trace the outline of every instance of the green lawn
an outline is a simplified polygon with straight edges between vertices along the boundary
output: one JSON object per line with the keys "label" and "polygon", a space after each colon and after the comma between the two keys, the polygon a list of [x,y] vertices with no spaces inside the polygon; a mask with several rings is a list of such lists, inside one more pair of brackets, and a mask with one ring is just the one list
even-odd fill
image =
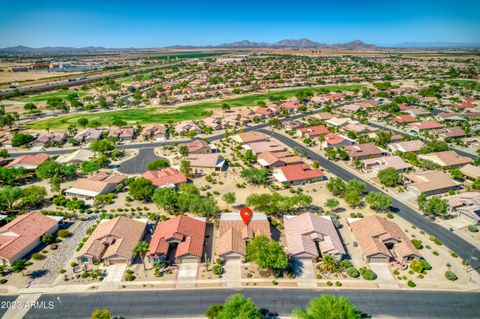
{"label": "green lawn", "polygon": [[80,91],[61,91],[59,92],[54,92],[41,95],[31,96],[17,99],[18,101],[23,102],[42,102],[46,101],[51,98],[60,98],[65,99],[69,94],[73,93],[77,93],[80,97],[86,95],[86,92]]}
{"label": "green lawn", "polygon": [[[77,124],[78,118],[87,118],[90,122],[95,120],[99,122],[104,126],[108,126],[116,120],[122,120],[132,124],[165,123],[170,121],[174,122],[178,122],[186,120],[196,120],[203,117],[202,112],[209,109],[220,108],[225,102],[232,107],[252,106],[256,106],[258,101],[264,101],[273,96],[283,96],[287,98],[293,97],[296,93],[305,89],[292,89],[288,90],[261,94],[255,94],[237,98],[228,99],[212,102],[206,102],[183,106],[177,108],[171,112],[157,112],[162,110],[161,107],[138,109],[131,109],[97,113],[92,113],[77,115],[65,115],[50,119],[41,121],[36,121],[28,125],[33,129],[44,129],[48,128],[53,129],[66,128],[71,124]],[[336,92],[364,88],[362,85],[349,85],[345,86],[326,86],[314,88],[309,88],[310,91],[315,92],[326,88]]]}
{"label": "green lawn", "polygon": [[149,59],[157,60],[174,59],[178,58],[181,59],[201,58],[206,57],[211,57],[216,56],[223,55],[226,53],[220,52],[177,52],[179,53],[174,53],[162,55],[151,57]]}

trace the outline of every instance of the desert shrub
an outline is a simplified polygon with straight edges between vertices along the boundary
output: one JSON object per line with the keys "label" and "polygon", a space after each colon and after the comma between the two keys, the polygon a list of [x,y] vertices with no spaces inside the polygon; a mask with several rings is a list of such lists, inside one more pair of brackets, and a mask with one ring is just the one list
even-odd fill
{"label": "desert shrub", "polygon": [[214,274],[219,276],[220,275],[223,273],[223,269],[221,265],[217,264],[213,266],[212,271]]}
{"label": "desert shrub", "polygon": [[412,239],[411,241],[414,246],[418,249],[422,249],[423,248],[422,241],[417,239]]}
{"label": "desert shrub", "polygon": [[445,277],[449,280],[454,281],[458,279],[457,275],[451,271],[449,270],[445,272]]}
{"label": "desert shrub", "polygon": [[468,228],[468,229],[470,232],[474,232],[475,233],[479,231],[477,226],[476,226],[472,224],[473,225],[469,225]]}
{"label": "desert shrub", "polygon": [[359,271],[363,279],[368,280],[375,280],[377,277],[374,271],[365,267],[363,267],[359,269]]}
{"label": "desert shrub", "polygon": [[125,276],[125,280],[128,281],[132,281],[136,278],[135,277],[132,273],[127,273]]}
{"label": "desert shrub", "polygon": [[32,255],[32,259],[39,261],[37,260],[42,260],[46,257],[43,254],[39,253],[33,253]]}
{"label": "desert shrub", "polygon": [[335,284],[337,287],[341,287],[342,285],[342,283],[338,281],[336,281]]}
{"label": "desert shrub", "polygon": [[411,280],[409,280],[407,284],[409,286],[407,287],[414,288],[416,286],[415,282],[414,282]]}
{"label": "desert shrub", "polygon": [[333,286],[333,283],[331,281],[327,281],[326,283],[328,287],[329,285],[329,287]]}
{"label": "desert shrub", "polygon": [[342,268],[347,269],[353,267],[353,265],[351,261],[349,260],[342,260],[341,263]]}
{"label": "desert shrub", "polygon": [[360,275],[359,271],[354,267],[349,267],[347,270],[347,275],[353,278],[358,278]]}
{"label": "desert shrub", "polygon": [[62,238],[66,238],[66,237],[70,236],[70,232],[69,231],[65,229],[61,229],[60,231],[59,229],[57,233],[58,237]]}

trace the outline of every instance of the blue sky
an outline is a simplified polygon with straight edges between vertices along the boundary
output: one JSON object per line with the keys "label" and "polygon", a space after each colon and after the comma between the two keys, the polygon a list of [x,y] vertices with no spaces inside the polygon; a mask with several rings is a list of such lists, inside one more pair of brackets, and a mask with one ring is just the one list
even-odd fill
{"label": "blue sky", "polygon": [[158,47],[177,44],[206,45],[244,40],[273,42],[287,38],[305,38],[324,43],[337,43],[360,39],[368,43],[381,44],[396,44],[404,42],[480,42],[480,1],[476,0],[380,1],[290,1],[286,2],[265,0],[221,1],[160,0],[152,1],[92,1],[88,0],[38,1],[0,0],[0,47],[26,45],[34,47],[49,46]]}

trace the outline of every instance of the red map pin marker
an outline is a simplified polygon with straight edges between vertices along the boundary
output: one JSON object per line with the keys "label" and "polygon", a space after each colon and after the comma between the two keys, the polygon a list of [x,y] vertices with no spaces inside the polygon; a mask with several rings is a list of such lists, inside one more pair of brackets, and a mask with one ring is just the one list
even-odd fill
{"label": "red map pin marker", "polygon": [[248,225],[253,215],[253,212],[250,208],[246,207],[245,207],[240,210],[240,215],[243,221],[246,225]]}

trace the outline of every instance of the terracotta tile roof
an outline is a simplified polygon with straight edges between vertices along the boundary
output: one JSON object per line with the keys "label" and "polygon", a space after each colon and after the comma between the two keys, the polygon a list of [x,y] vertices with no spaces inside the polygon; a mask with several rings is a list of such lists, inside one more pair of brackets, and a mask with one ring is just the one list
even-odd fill
{"label": "terracotta tile roof", "polygon": [[44,153],[38,153],[40,154],[32,155],[28,154],[26,155],[22,155],[16,158],[5,167],[12,168],[17,168],[21,167],[30,168],[35,168],[48,160],[50,157],[48,154]]}
{"label": "terracotta tile roof", "polygon": [[299,164],[286,166],[277,168],[274,176],[281,182],[289,182],[307,180],[313,179],[320,178],[324,176],[322,169],[312,169],[309,164],[303,163],[304,164]]}
{"label": "terracotta tile roof", "polygon": [[257,160],[261,166],[269,166],[279,162],[285,164],[283,165],[294,164],[298,164],[303,162],[302,158],[298,156],[294,156],[287,152],[262,152],[264,153],[260,153],[257,157]]}
{"label": "terracotta tile roof", "polygon": [[77,134],[74,137],[75,140],[81,142],[86,141],[90,141],[100,139],[100,138],[102,135],[102,131],[100,130],[95,129],[91,128],[88,128],[81,131]]}
{"label": "terracotta tile roof", "polygon": [[410,141],[406,141],[388,144],[388,146],[391,150],[395,151],[406,152],[415,152],[420,150],[425,144],[420,140],[412,140]]}
{"label": "terracotta tile roof", "polygon": [[406,180],[413,182],[412,186],[416,188],[420,192],[426,193],[439,190],[456,187],[457,185],[451,178],[442,171],[433,170],[427,171],[407,174],[403,175]]}
{"label": "terracotta tile roof", "polygon": [[416,128],[419,130],[427,130],[432,129],[441,128],[444,126],[436,121],[423,121],[425,122],[420,122],[412,123],[408,126],[411,128]]}
{"label": "terracotta tile roof", "polygon": [[246,240],[252,239],[253,237],[265,235],[269,240],[271,238],[270,231],[270,225],[265,214],[255,213],[247,226],[241,219],[239,213],[224,213],[221,217],[219,225],[217,242],[216,240],[215,255],[220,256],[230,253],[236,253],[245,256],[246,254]]}
{"label": "terracotta tile roof", "polygon": [[412,116],[407,114],[403,114],[398,116],[397,116],[393,119],[396,123],[400,124],[405,123],[412,123],[416,121],[416,119]]}
{"label": "terracotta tile roof", "polygon": [[367,156],[379,156],[385,153],[384,151],[379,148],[373,143],[364,143],[366,144],[362,144],[350,145],[345,147],[345,150],[351,158],[355,158]]}
{"label": "terracotta tile roof", "polygon": [[261,141],[263,142],[259,142],[249,143],[244,146],[245,149],[250,149],[255,154],[257,154],[265,152],[275,152],[284,151],[285,149],[286,148],[277,142],[271,141]]}
{"label": "terracotta tile roof", "polygon": [[434,133],[436,134],[440,137],[452,138],[461,137],[465,137],[466,135],[465,131],[460,127],[448,127],[450,128],[445,128],[434,130],[433,134]]}
{"label": "terracotta tile roof", "polygon": [[89,191],[98,193],[102,193],[108,186],[112,184],[116,185],[122,182],[126,179],[126,176],[120,174],[103,172],[98,172],[95,176],[87,178],[78,179],[74,184],[67,192],[72,189]]}
{"label": "terracotta tile roof", "polygon": [[433,152],[435,153],[422,154],[417,157],[428,160],[433,162],[443,167],[447,167],[465,165],[474,161],[470,158],[465,156],[461,156],[454,151],[452,149],[451,151]]}
{"label": "terracotta tile roof", "polygon": [[132,128],[118,128],[114,129],[110,129],[108,136],[111,137],[115,137],[127,139],[132,139],[134,135],[134,129]]}
{"label": "terracotta tile roof", "polygon": [[459,169],[463,174],[473,179],[476,179],[480,177],[480,168],[479,166],[475,166],[471,164],[468,164]]}
{"label": "terracotta tile roof", "polygon": [[397,224],[384,218],[376,216],[370,216],[356,221],[352,222],[350,226],[353,234],[358,242],[363,252],[366,257],[372,256],[378,254],[393,257],[392,255],[385,245],[384,242],[390,239],[398,241],[394,246],[395,253],[399,255],[400,259],[412,255],[421,256],[418,251],[413,245],[405,234]]}
{"label": "terracotta tile roof", "polygon": [[189,160],[192,167],[213,168],[220,167],[219,165],[224,166],[220,164],[225,161],[223,159],[219,154],[215,154],[209,153],[207,154],[195,154],[189,155],[187,159]]}
{"label": "terracotta tile roof", "polygon": [[333,133],[328,133],[330,134],[325,135],[325,142],[329,145],[336,145],[341,143],[346,139],[341,136]]}
{"label": "terracotta tile roof", "polygon": [[305,213],[297,216],[286,216],[284,223],[288,252],[290,256],[307,255],[313,257],[319,257],[316,243],[317,241],[322,255],[327,254],[337,254],[344,255],[345,251],[338,234],[330,218],[310,213]]}
{"label": "terracotta tile roof", "polygon": [[31,245],[43,235],[55,227],[58,223],[55,219],[37,212],[32,212],[21,215],[11,222],[0,228],[0,258],[9,261],[22,252],[26,252],[25,250],[30,247],[32,249]]}
{"label": "terracotta tile roof", "polygon": [[145,231],[146,225],[144,222],[138,221],[125,217],[118,217],[107,221],[101,222],[90,236],[76,256],[78,258],[82,256],[89,256],[101,260],[111,257],[118,256],[123,257],[129,260],[132,258],[132,252],[136,245],[143,237]]}
{"label": "terracotta tile roof", "polygon": [[152,124],[145,126],[142,131],[141,135],[145,137],[153,137],[159,135],[165,135],[165,134],[167,130],[166,126],[161,124]]}
{"label": "terracotta tile roof", "polygon": [[67,139],[67,135],[65,132],[61,131],[56,131],[58,132],[42,132],[33,143],[43,143],[41,144],[50,143],[62,143],[66,141]]}
{"label": "terracotta tile roof", "polygon": [[151,180],[154,185],[160,187],[165,187],[176,186],[183,183],[187,182],[186,176],[182,173],[173,168],[169,167],[158,171],[149,171],[145,172],[142,176],[147,179]]}
{"label": "terracotta tile roof", "polygon": [[366,159],[362,161],[363,164],[368,167],[375,167],[375,169],[379,171],[387,168],[391,168],[391,167],[397,170],[398,171],[413,167],[412,166],[412,165],[406,162],[399,156],[382,156],[384,157],[380,157],[371,159]]}
{"label": "terracotta tile roof", "polygon": [[206,149],[211,150],[210,146],[206,141],[202,140],[196,140],[186,144],[186,148],[187,147],[190,154],[192,154],[200,151],[201,150]]}
{"label": "terracotta tile roof", "polygon": [[254,132],[248,132],[240,133],[235,136],[231,137],[238,142],[243,143],[248,143],[259,142],[268,140],[268,138],[265,134],[258,132],[252,131]]}
{"label": "terracotta tile roof", "polygon": [[323,125],[317,125],[319,126],[314,126],[310,127],[300,128],[301,129],[297,130],[303,134],[309,135],[311,137],[315,137],[321,135],[325,135],[329,133],[329,130]]}
{"label": "terracotta tile roof", "polygon": [[179,242],[175,254],[175,258],[179,258],[188,255],[192,255],[201,258],[203,253],[204,241],[206,225],[204,221],[186,216],[178,216],[168,220],[158,223],[150,243],[148,255],[151,256],[166,256],[168,252],[169,242]]}

